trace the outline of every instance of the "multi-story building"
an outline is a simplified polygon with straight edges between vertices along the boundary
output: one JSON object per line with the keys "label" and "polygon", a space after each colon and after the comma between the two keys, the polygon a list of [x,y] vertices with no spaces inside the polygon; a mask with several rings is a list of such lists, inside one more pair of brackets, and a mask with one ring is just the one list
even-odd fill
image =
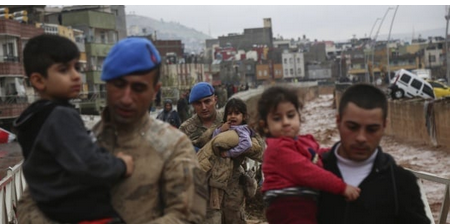
{"label": "multi-story building", "polygon": [[25,45],[29,39],[44,32],[43,29],[17,21],[9,19],[0,19],[0,104],[0,124],[4,129],[9,129],[13,119],[17,118],[20,114],[29,104],[31,102],[35,100],[33,90],[29,84],[24,71],[22,61],[23,56],[22,51]]}
{"label": "multi-story building", "polygon": [[268,81],[272,80],[271,74],[270,67],[268,63],[257,63],[256,66],[256,78],[257,84],[261,84]]}
{"label": "multi-story building", "polygon": [[243,34],[230,34],[227,36],[222,36],[218,37],[219,41],[219,45],[222,47],[230,44],[234,48],[239,50],[240,49],[247,51],[253,49],[254,45],[265,45],[272,48],[273,44],[272,24],[270,18],[266,18],[262,20],[264,24],[262,28],[254,28],[244,29]]}
{"label": "multi-story building", "polygon": [[163,63],[170,64],[176,64],[185,63],[184,45],[181,40],[153,40],[150,35],[146,37],[151,40],[156,47],[160,54],[162,59]]}
{"label": "multi-story building", "polygon": [[295,52],[284,51],[282,54],[283,77],[283,78],[288,81],[295,80],[301,81],[305,76],[304,56],[303,53]]}

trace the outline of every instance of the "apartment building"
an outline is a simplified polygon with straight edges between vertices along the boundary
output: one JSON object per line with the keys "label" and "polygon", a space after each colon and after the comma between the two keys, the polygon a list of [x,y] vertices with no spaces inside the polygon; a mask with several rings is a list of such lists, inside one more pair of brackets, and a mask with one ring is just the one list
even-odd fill
{"label": "apartment building", "polygon": [[9,19],[0,18],[0,101],[0,125],[5,128],[10,127],[12,121],[19,116],[22,111],[32,102],[35,100],[33,96],[33,89],[29,84],[25,74],[22,62],[22,52],[24,47],[29,39],[37,35],[44,33],[44,30],[20,21]]}

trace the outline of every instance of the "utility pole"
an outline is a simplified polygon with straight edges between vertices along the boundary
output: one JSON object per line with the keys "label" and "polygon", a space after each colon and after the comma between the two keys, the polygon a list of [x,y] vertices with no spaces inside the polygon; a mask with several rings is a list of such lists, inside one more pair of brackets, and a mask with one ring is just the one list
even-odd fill
{"label": "utility pole", "polygon": [[394,13],[391,24],[388,36],[387,43],[387,65],[388,81],[389,85],[391,81],[390,70],[390,65],[389,56],[390,58],[389,51],[389,42],[391,34],[393,23],[399,6],[397,4],[397,6]]}
{"label": "utility pole", "polygon": [[[368,66],[368,61],[366,56],[364,56],[365,69],[366,73],[365,78],[365,82],[368,83],[370,82],[370,76]],[[372,41],[373,43],[372,33],[376,24],[381,18],[377,18],[373,25],[371,30],[369,34],[370,42],[371,45],[373,45]],[[365,51],[364,54],[365,55]]]}
{"label": "utility pole", "polygon": [[385,18],[388,13],[390,9],[394,9],[391,7],[389,7],[386,11],[382,20],[375,35],[374,42],[372,48],[372,55],[371,72],[372,72],[371,77],[372,77],[371,84],[374,84],[374,55],[375,47],[375,43],[377,40],[378,35],[382,24],[385,19]]}
{"label": "utility pole", "polygon": [[445,56],[446,64],[446,77],[448,85],[450,85],[450,63],[449,56],[450,56],[449,52],[450,48],[448,45],[449,41],[448,34],[449,25],[450,13],[450,6],[446,6],[446,13],[445,17],[447,22],[446,27],[445,45],[445,49],[446,57]]}

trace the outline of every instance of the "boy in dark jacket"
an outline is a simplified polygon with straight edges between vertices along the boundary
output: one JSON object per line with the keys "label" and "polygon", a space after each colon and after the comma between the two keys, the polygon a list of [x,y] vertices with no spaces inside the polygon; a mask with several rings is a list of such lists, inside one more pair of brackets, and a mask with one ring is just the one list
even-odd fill
{"label": "boy in dark jacket", "polygon": [[343,94],[340,103],[337,118],[337,127],[339,131],[341,140],[332,147],[331,151],[323,156],[324,168],[341,178],[347,183],[361,189],[360,197],[356,201],[348,202],[343,197],[326,192],[321,192],[318,220],[319,224],[359,224],[363,223],[372,224],[396,224],[400,223],[427,224],[431,222],[426,215],[419,188],[414,174],[397,165],[391,155],[384,153],[379,144],[385,130],[387,117],[387,100],[385,94],[379,89],[373,86],[365,84],[358,84],[348,88]]}
{"label": "boy in dark jacket", "polygon": [[18,140],[24,155],[23,172],[33,198],[42,212],[52,220],[63,223],[76,223],[84,221],[89,221],[99,223],[106,223],[121,219],[110,203],[110,187],[122,178],[130,176],[133,170],[133,161],[131,156],[119,153],[116,157],[95,145],[94,138],[89,135],[79,114],[68,100],[78,97],[81,87],[81,78],[78,61],[80,54],[76,45],[70,40],[64,37],[53,35],[43,34],[29,40],[24,50],[24,68],[29,79],[40,99],[29,106],[13,124],[18,132]]}

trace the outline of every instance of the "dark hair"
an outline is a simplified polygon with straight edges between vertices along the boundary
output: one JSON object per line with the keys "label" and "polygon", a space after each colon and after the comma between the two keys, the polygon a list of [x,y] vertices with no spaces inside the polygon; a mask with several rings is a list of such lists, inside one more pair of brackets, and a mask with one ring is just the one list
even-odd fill
{"label": "dark hair", "polygon": [[342,118],[345,108],[349,102],[353,103],[357,106],[364,109],[368,110],[378,108],[382,109],[384,121],[387,117],[388,109],[388,105],[386,96],[383,91],[376,87],[371,85],[361,83],[363,84],[356,84],[349,87],[346,90],[342,95],[340,102],[338,111],[340,119]]}
{"label": "dark hair", "polygon": [[[244,101],[238,98],[231,98],[227,103],[225,106],[224,113],[223,122],[226,122],[227,120],[227,116],[229,112],[238,112],[244,115],[245,116],[247,116],[247,107]],[[246,124],[247,123],[246,119],[243,119],[242,124]]]}
{"label": "dark hair", "polygon": [[[258,102],[257,107],[258,117],[256,120],[257,123],[262,120],[262,121],[266,122],[267,115],[276,109],[281,102],[288,102],[294,105],[300,117],[300,110],[303,106],[298,96],[297,91],[295,88],[277,85],[267,88],[262,94]],[[261,135],[265,135],[263,128],[256,124],[255,123],[255,128]]]}
{"label": "dark hair", "polygon": [[58,63],[66,63],[72,60],[80,58],[80,53],[75,43],[68,38],[56,35],[47,34],[43,34],[34,37],[29,40],[26,44],[23,53],[23,61],[26,74],[29,77],[32,73],[36,72],[41,74],[42,76],[47,77],[47,69],[52,65]]}

